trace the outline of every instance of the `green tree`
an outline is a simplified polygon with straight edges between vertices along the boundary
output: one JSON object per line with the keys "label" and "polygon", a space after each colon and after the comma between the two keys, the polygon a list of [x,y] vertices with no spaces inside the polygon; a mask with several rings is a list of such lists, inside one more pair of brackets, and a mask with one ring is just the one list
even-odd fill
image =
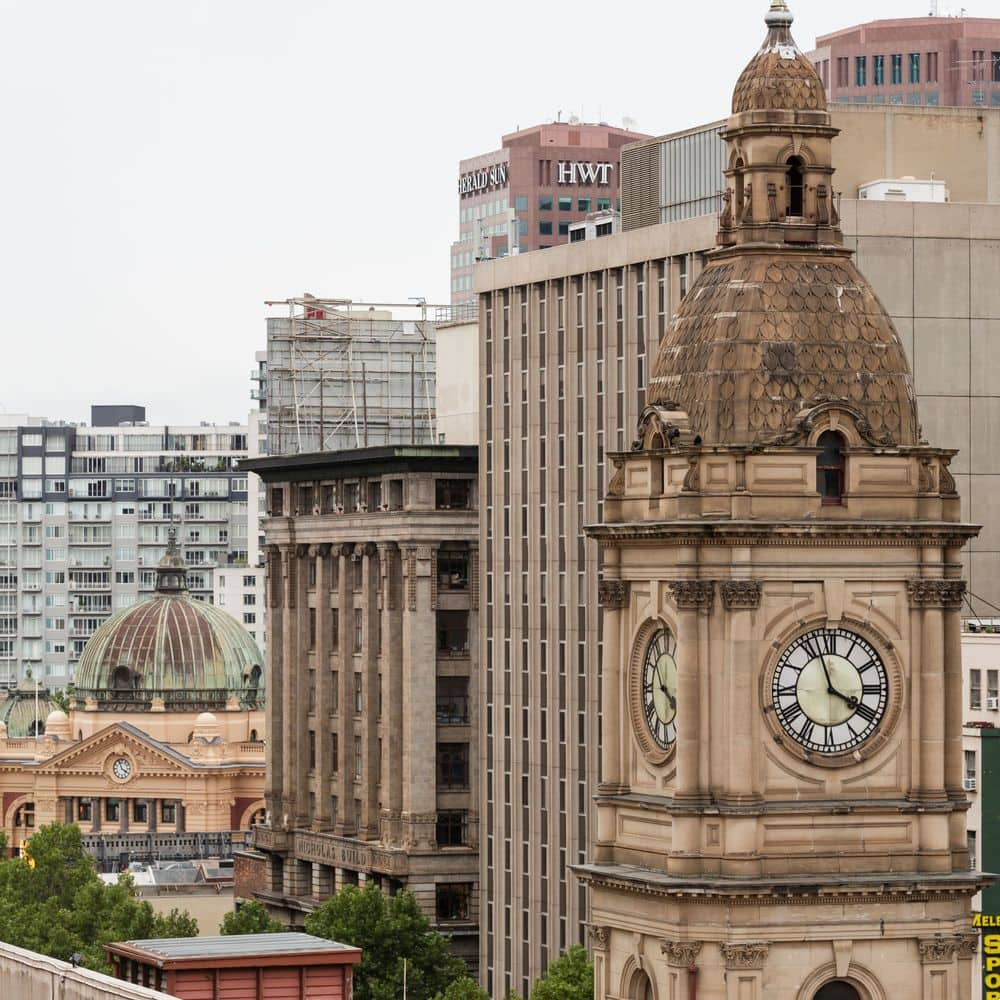
{"label": "green tree", "polygon": [[567,952],[549,966],[544,975],[535,982],[530,995],[530,1000],[593,1000],[594,991],[593,974],[593,967],[584,948],[578,944],[572,946]]}
{"label": "green tree", "polygon": [[102,945],[112,941],[165,936],[192,936],[198,933],[197,924],[188,914],[173,909],[168,915],[157,915],[148,902],[137,899],[131,877],[124,873],[115,884],[107,885],[100,880],[92,860],[83,850],[80,829],[75,825],[52,824],[35,831],[28,845],[25,857],[0,860],[0,940],[63,960],[80,953],[87,968],[110,971]]}
{"label": "green tree", "polygon": [[448,938],[433,931],[427,918],[421,911],[412,893],[402,892],[388,899],[374,883],[369,883],[363,891],[351,886],[344,887],[305,920],[305,929],[308,933],[363,949],[361,963],[355,973],[354,984],[355,1000],[397,1000],[402,994],[404,958],[406,962],[408,1000],[429,1000],[449,987],[453,981],[467,974],[466,965],[448,951]]}
{"label": "green tree", "polygon": [[278,920],[271,917],[265,907],[255,900],[242,902],[239,908],[226,914],[220,926],[220,934],[225,935],[275,933],[286,930],[284,925]]}
{"label": "green tree", "polygon": [[434,1000],[489,1000],[488,994],[470,977],[466,975],[453,981],[446,989],[435,996]]}

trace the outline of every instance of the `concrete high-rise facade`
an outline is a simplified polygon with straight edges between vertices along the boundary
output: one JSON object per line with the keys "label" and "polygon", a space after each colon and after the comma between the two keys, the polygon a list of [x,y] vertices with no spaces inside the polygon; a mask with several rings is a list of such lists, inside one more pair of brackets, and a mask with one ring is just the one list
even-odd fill
{"label": "concrete high-rise facade", "polygon": [[154,591],[156,566],[166,550],[168,528],[177,527],[184,557],[190,569],[189,586],[195,598],[211,601],[214,567],[245,564],[249,559],[250,529],[247,475],[238,471],[239,460],[247,455],[247,425],[148,426],[142,407],[95,407],[89,427],[6,414],[0,422],[0,681],[15,681],[28,673],[52,688],[71,682],[86,640],[106,618]]}
{"label": "concrete high-rise facade", "polygon": [[473,266],[478,260],[551,247],[569,241],[570,224],[583,221],[591,213],[617,211],[620,187],[619,156],[622,146],[646,136],[608,125],[558,121],[517,131],[503,137],[500,149],[460,161],[458,183],[460,236],[451,248],[452,304],[474,306],[476,299],[473,281]]}
{"label": "concrete high-rise facade", "polygon": [[839,103],[880,104],[905,104],[915,106],[1000,107],[1000,19],[944,16],[877,20],[818,36],[815,49],[807,55],[817,68],[829,100]]}

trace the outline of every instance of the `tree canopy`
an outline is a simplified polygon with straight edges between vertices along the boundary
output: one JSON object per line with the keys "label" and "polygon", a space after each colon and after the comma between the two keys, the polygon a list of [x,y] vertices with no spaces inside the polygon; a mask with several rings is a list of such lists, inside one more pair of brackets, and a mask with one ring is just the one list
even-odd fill
{"label": "tree canopy", "polygon": [[124,873],[116,884],[106,886],[98,876],[93,860],[83,851],[80,829],[75,825],[52,824],[33,833],[24,857],[0,859],[0,940],[68,962],[74,954],[82,954],[85,967],[105,972],[111,972],[102,945],[115,941],[146,938],[195,936],[198,932],[197,922],[186,913],[175,909],[166,915],[156,914],[149,903],[136,898],[133,880]]}
{"label": "tree canopy", "polygon": [[278,920],[270,916],[266,908],[256,900],[250,900],[242,903],[238,909],[226,913],[219,930],[222,935],[260,934],[281,932],[285,930],[284,925]]}
{"label": "tree canopy", "polygon": [[488,994],[469,976],[465,975],[455,980],[442,992],[435,996],[434,1000],[490,1000]]}
{"label": "tree canopy", "polygon": [[361,963],[354,975],[354,1000],[395,1000],[402,995],[404,958],[406,960],[407,1000],[430,1000],[447,989],[454,981],[467,975],[466,965],[448,951],[448,938],[432,930],[412,893],[402,892],[388,899],[374,883],[369,883],[362,891],[350,885],[341,889],[305,920],[305,929],[308,933],[363,949]]}
{"label": "tree canopy", "polygon": [[544,975],[535,982],[530,995],[530,1000],[593,1000],[594,990],[593,966],[584,947],[578,944],[573,946],[557,960],[550,964]]}

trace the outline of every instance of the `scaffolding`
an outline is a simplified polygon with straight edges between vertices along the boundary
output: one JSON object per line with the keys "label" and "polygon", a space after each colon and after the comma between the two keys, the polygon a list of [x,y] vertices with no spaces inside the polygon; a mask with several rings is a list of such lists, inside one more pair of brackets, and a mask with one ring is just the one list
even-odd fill
{"label": "scaffolding", "polygon": [[304,297],[265,303],[286,313],[267,318],[267,438],[269,454],[293,454],[384,445],[423,445],[435,442],[435,360],[437,326],[454,320],[450,306],[430,306],[422,298],[405,303],[359,303],[348,299]]}

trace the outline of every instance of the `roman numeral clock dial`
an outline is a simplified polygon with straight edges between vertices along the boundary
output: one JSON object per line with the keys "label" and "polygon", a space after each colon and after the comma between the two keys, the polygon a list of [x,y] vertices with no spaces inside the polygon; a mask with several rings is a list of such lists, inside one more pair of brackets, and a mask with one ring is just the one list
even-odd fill
{"label": "roman numeral clock dial", "polygon": [[638,653],[641,657],[632,670],[632,704],[633,726],[637,740],[650,763],[663,763],[672,751],[676,742],[677,688],[676,640],[671,630],[661,627],[654,632]]}
{"label": "roman numeral clock dial", "polygon": [[796,638],[781,655],[771,676],[771,694],[775,719],[785,734],[803,749],[814,754],[833,756],[856,751],[873,736],[885,717],[889,703],[889,680],[884,662],[872,644],[858,634],[842,628],[818,628]]}

